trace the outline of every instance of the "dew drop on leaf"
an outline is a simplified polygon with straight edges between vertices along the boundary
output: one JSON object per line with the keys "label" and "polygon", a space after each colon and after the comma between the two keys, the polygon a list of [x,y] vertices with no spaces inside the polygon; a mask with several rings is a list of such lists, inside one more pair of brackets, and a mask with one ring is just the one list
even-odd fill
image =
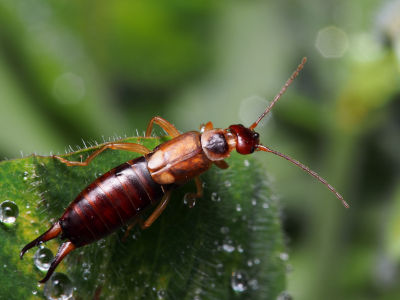
{"label": "dew drop on leaf", "polygon": [[190,208],[193,208],[194,207],[196,203],[196,199],[192,194],[188,193],[187,192],[184,196],[183,200],[184,204]]}
{"label": "dew drop on leaf", "polygon": [[290,294],[286,291],[282,291],[284,292],[281,292],[278,296],[276,300],[292,300],[292,298]]}
{"label": "dew drop on leaf", "polygon": [[214,201],[219,202],[221,200],[219,196],[216,192],[212,192],[211,195],[211,200]]}
{"label": "dew drop on leaf", "polygon": [[225,226],[224,226],[220,228],[220,232],[223,234],[228,234],[229,232],[229,228]]}
{"label": "dew drop on leaf", "polygon": [[160,299],[165,299],[166,294],[164,290],[158,290],[157,293],[157,298]]}
{"label": "dew drop on leaf", "polygon": [[53,255],[52,251],[49,249],[44,247],[39,249],[35,252],[34,259],[34,263],[37,268],[42,271],[47,271],[49,268],[54,256]]}
{"label": "dew drop on leaf", "polygon": [[7,224],[14,224],[18,216],[19,212],[18,206],[12,201],[8,200],[6,200],[0,204],[0,222]]}
{"label": "dew drop on leaf", "polygon": [[226,252],[230,253],[234,251],[235,249],[235,247],[229,243],[224,243],[222,247],[222,249]]}
{"label": "dew drop on leaf", "polygon": [[62,273],[55,273],[49,280],[45,285],[44,290],[44,294],[48,300],[63,300],[72,299],[73,288],[71,280],[64,274]]}
{"label": "dew drop on leaf", "polygon": [[231,280],[231,286],[234,291],[240,293],[246,291],[248,287],[248,283],[247,274],[243,271],[236,271],[232,273]]}

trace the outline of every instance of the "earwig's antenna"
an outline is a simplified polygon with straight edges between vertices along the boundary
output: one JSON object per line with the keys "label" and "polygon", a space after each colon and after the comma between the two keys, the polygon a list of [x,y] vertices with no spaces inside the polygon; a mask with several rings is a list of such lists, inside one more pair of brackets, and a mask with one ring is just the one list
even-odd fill
{"label": "earwig's antenna", "polygon": [[298,66],[296,70],[292,74],[280,91],[275,97],[264,112],[261,115],[249,128],[249,129],[253,130],[263,118],[263,117],[269,113],[275,104],[281,97],[285,92],[289,86],[298,75],[299,73],[302,69],[308,58],[304,57],[303,57],[302,61]]}
{"label": "earwig's antenna", "polygon": [[323,178],[303,164],[296,160],[288,156],[277,151],[271,149],[263,145],[257,145],[257,150],[268,152],[272,153],[285,159],[291,162],[301,168],[312,176],[319,180],[322,183],[327,186],[330,191],[334,193],[339,200],[342,201],[343,205],[347,208],[349,208],[349,204],[345,201],[341,194],[337,192],[335,188],[331,185]]}

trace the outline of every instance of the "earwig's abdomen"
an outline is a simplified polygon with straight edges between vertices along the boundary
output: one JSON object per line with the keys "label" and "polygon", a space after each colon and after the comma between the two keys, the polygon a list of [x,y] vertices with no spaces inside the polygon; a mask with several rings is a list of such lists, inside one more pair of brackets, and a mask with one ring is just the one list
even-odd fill
{"label": "earwig's abdomen", "polygon": [[62,229],[62,236],[68,239],[77,247],[90,243],[107,235],[128,222],[149,206],[158,202],[164,194],[162,186],[154,182],[148,170],[146,161],[143,156],[134,160],[129,161],[109,171],[97,179],[82,191],[66,210],[59,222]]}

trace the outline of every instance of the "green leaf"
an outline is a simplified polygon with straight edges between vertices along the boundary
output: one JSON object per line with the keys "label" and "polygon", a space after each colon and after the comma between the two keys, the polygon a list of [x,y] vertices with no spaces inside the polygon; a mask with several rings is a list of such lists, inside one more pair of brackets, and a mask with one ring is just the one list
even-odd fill
{"label": "green leaf", "polygon": [[[126,235],[126,227],[100,241],[73,251],[57,268],[57,272],[66,274],[71,281],[76,299],[92,299],[96,293],[104,299],[275,299],[285,288],[286,262],[281,259],[284,250],[277,202],[271,194],[265,173],[253,158],[234,154],[228,161],[231,167],[225,171],[214,167],[201,177],[204,184],[204,196],[191,208],[184,204],[183,195],[195,189],[194,183],[190,183],[176,190],[166,210],[156,222],[147,230],[135,228]],[[138,155],[130,152],[108,150],[96,157],[88,167],[70,167],[50,157],[32,156],[21,159],[0,162],[0,202],[7,200],[15,202],[19,209],[19,215],[13,225],[0,224],[0,268],[4,270],[0,274],[0,295],[6,299],[45,299],[42,285],[36,284],[45,274],[35,266],[33,257],[38,248],[34,248],[27,253],[22,261],[18,258],[20,249],[27,243],[49,228],[61,215],[67,206],[83,188],[100,175],[121,163]],[[152,138],[129,138],[124,141],[141,143],[151,149],[166,139]],[[95,147],[78,151],[64,156],[70,160],[80,160],[92,152]],[[59,245],[59,240],[52,240],[44,245],[55,253]],[[47,287],[53,284],[48,280]]]}

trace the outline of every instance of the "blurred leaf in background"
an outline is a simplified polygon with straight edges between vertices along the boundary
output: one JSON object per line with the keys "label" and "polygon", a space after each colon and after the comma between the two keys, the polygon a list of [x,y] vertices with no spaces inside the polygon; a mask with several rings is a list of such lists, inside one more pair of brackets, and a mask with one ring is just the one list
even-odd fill
{"label": "blurred leaf in background", "polygon": [[101,142],[112,136],[134,135],[137,129],[141,134],[151,116],[162,115],[183,131],[195,129],[202,123],[211,120],[219,128],[234,123],[250,124],[277,92],[304,55],[309,59],[303,72],[275,108],[271,116],[259,129],[262,143],[294,157],[317,171],[341,192],[352,206],[346,212],[325,188],[287,162],[263,153],[256,154],[276,180],[274,184],[284,206],[283,217],[292,268],[288,278],[288,291],[296,299],[398,299],[400,295],[399,281],[398,230],[396,226],[400,161],[400,54],[400,1],[361,0],[349,1],[221,1],[171,1],[160,3],[153,1],[73,2],[65,0],[55,2],[34,0],[22,1],[0,0],[0,156],[12,158],[29,153],[63,152],[65,147],[96,141]]}

